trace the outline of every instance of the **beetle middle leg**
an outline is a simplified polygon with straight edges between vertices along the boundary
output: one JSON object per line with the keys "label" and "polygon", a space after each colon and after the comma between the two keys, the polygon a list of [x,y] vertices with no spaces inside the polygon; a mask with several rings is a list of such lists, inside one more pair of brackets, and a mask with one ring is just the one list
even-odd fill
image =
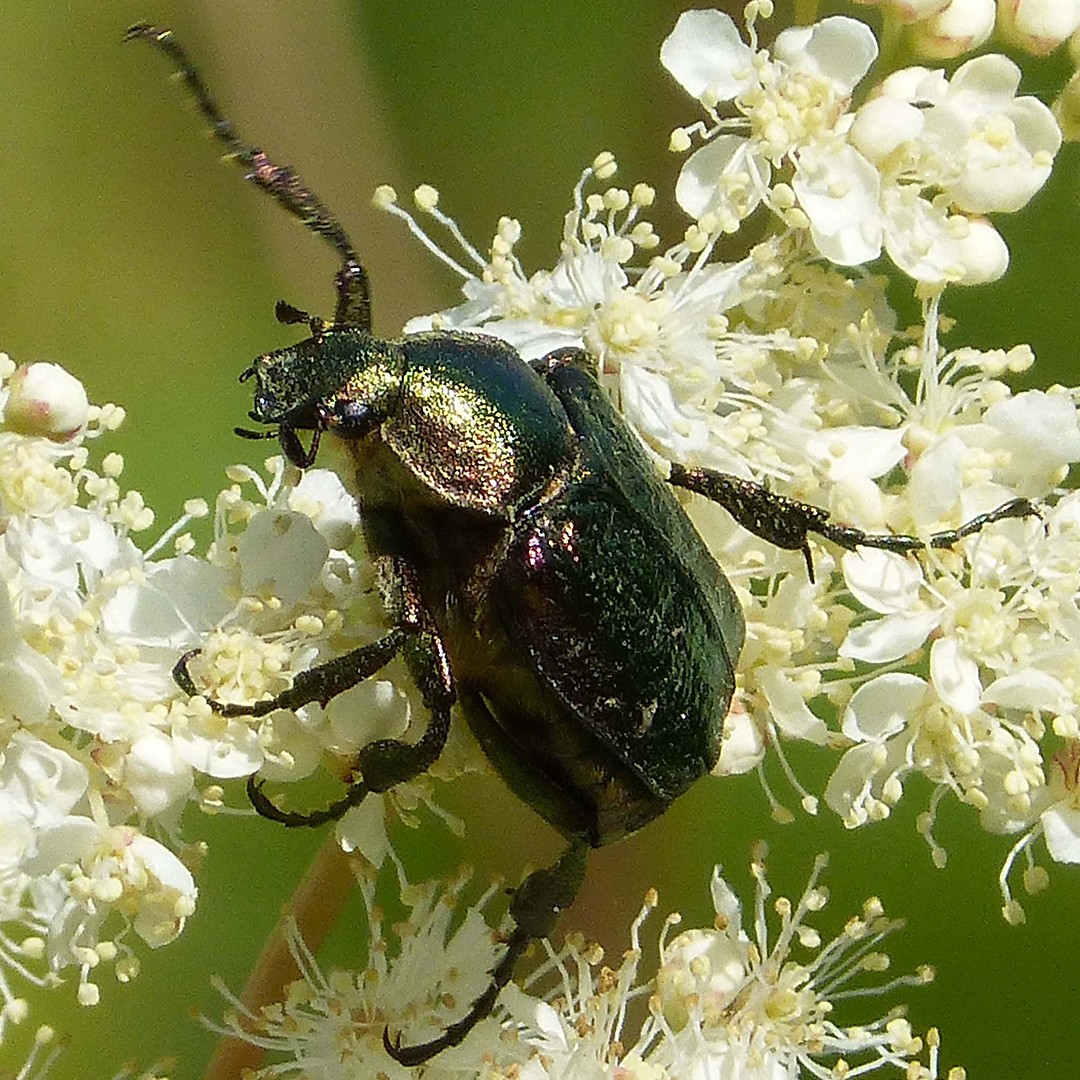
{"label": "beetle middle leg", "polygon": [[388,1029],[384,1031],[384,1046],[391,1057],[404,1066],[418,1066],[444,1050],[460,1044],[475,1026],[490,1014],[501,991],[510,980],[517,962],[532,941],[551,936],[560,912],[571,904],[579,891],[584,875],[588,846],[583,841],[574,841],[553,866],[532,871],[514,892],[510,904],[510,913],[515,923],[503,956],[493,970],[490,984],[462,1018],[449,1025],[440,1037],[425,1043],[402,1046],[399,1040],[392,1040]]}
{"label": "beetle middle leg", "polygon": [[827,510],[772,492],[762,484],[705,468],[688,468],[673,462],[669,476],[671,484],[703,495],[722,506],[748,531],[778,547],[803,552],[810,581],[815,578],[808,536],[815,533],[847,550],[868,547],[899,553],[949,547],[993,522],[1008,518],[1038,516],[1038,510],[1030,500],[1020,497],[1012,499],[991,511],[977,516],[958,528],[933,534],[925,539],[903,534],[876,534],[832,522]]}
{"label": "beetle middle leg", "polygon": [[[370,793],[382,793],[425,772],[442,753],[450,728],[450,710],[456,698],[448,657],[433,620],[421,600],[411,572],[403,561],[395,559],[390,562],[392,585],[388,608],[396,626],[382,638],[297,674],[292,686],[274,697],[244,705],[207,699],[212,710],[223,717],[261,717],[279,709],[295,710],[314,701],[324,706],[329,700],[370,677],[401,653],[431,715],[426,732],[415,744],[387,739],[371,742],[358,752],[355,763],[361,777],[337,800],[322,809],[303,813],[282,810],[262,791],[263,783],[251,775],[246,788],[257,813],[290,827],[314,827],[338,819]],[[186,693],[198,693],[187,667],[197,649],[182,655],[173,670],[174,680]]]}

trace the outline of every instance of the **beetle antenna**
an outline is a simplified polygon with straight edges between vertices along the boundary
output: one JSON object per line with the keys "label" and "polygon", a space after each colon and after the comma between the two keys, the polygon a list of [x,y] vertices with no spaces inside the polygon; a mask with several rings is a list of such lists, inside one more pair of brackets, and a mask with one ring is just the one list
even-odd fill
{"label": "beetle antenna", "polygon": [[271,430],[261,430],[255,431],[238,427],[233,428],[235,434],[246,439],[253,440],[261,440],[278,438],[279,433],[277,429]]}
{"label": "beetle antenna", "polygon": [[193,96],[200,112],[210,123],[214,136],[227,147],[229,155],[245,168],[247,178],[268,194],[312,232],[326,239],[340,255],[343,263],[335,278],[337,301],[334,322],[371,330],[370,289],[366,273],[348,236],[336,217],[290,167],[278,165],[263,151],[242,142],[232,124],[221,114],[203,79],[169,29],[138,22],[127,30],[124,40],[145,40],[158,47],[171,61]]}

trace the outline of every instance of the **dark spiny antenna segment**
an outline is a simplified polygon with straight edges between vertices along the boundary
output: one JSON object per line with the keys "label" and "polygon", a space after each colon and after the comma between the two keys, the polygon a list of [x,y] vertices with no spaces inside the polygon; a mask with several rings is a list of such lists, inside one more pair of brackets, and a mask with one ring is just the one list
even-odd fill
{"label": "dark spiny antenna segment", "polygon": [[124,40],[145,40],[157,46],[170,60],[192,94],[200,112],[210,123],[215,137],[227,147],[229,155],[245,168],[247,178],[269,195],[311,231],[327,240],[341,256],[343,263],[335,278],[337,302],[334,322],[371,330],[370,292],[367,276],[351,242],[339,221],[290,167],[278,165],[261,150],[243,143],[231,123],[220,113],[203,80],[170,30],[141,23],[129,27]]}

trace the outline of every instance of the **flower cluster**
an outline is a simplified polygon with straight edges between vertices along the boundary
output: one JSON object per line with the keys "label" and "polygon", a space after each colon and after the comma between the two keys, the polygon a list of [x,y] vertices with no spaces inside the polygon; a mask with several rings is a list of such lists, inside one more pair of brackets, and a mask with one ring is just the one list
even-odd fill
{"label": "flower cluster", "polygon": [[[17,365],[0,354],[0,566],[5,585],[0,594],[0,1027],[26,1016],[19,980],[49,985],[69,971],[77,974],[79,1001],[93,1005],[99,996],[96,979],[106,965],[124,982],[138,973],[139,956],[126,939],[129,929],[150,948],[171,942],[194,909],[199,845],[185,843],[179,831],[181,810],[192,801],[212,812],[224,808],[221,781],[254,774],[293,779],[314,773],[324,756],[345,763],[362,743],[404,732],[413,713],[403,680],[374,679],[329,704],[255,718],[224,718],[178,687],[171,670],[185,650],[202,649],[190,666],[194,677],[211,680],[220,699],[250,701],[274,692],[312,663],[377,636],[383,624],[372,574],[347,552],[359,525],[356,507],[332,471],[290,475],[279,458],[267,462],[269,482],[246,466],[230,470],[233,483],[216,498],[213,542],[199,556],[187,524],[209,513],[206,504],[193,499],[181,519],[143,550],[134,538],[152,526],[153,516],[137,493],[121,493],[121,457],[106,453],[98,471],[90,465],[90,444],[122,423],[122,409],[90,406],[80,383],[54,364]],[[387,852],[385,815],[429,800],[426,780],[369,801],[338,823],[341,842],[379,865]]]}
{"label": "flower cluster", "polygon": [[[644,958],[640,932],[659,900],[652,891],[631,928],[629,947],[617,969],[603,964],[603,950],[572,933],[558,952],[551,950],[522,987],[508,986],[496,1014],[473,1030],[462,1045],[442,1053],[425,1068],[432,1078],[504,1077],[661,1080],[691,1075],[767,1080],[774,1077],[863,1075],[878,1071],[910,1080],[931,1080],[939,1076],[939,1037],[935,1029],[919,1037],[897,1007],[874,1019],[841,1021],[848,999],[887,996],[900,987],[923,985],[934,977],[931,970],[874,982],[890,965],[881,943],[901,924],[887,918],[875,897],[830,940],[813,924],[829,899],[818,879],[825,860],[817,860],[810,882],[796,903],[781,895],[773,900],[762,860],[754,859],[754,916],[746,920],[736,895],[717,869],[711,878],[714,924],[669,935],[682,921],[672,914],[664,922],[654,963]],[[445,890],[426,885],[401,890],[410,914],[388,936],[369,880],[363,886],[370,932],[366,970],[324,972],[294,932],[290,943],[301,974],[279,1002],[255,1012],[235,1002],[224,1030],[273,1053],[277,1059],[255,1075],[304,1077],[308,1080],[375,1080],[409,1075],[383,1049],[384,1030],[421,1034],[439,1031],[447,1021],[445,1001],[450,994],[479,992],[493,957],[493,936],[482,916],[492,891],[455,918],[464,877]],[[964,1070],[952,1069],[949,1080],[962,1080]]]}
{"label": "flower cluster", "polygon": [[[774,752],[811,813],[820,801],[794,777],[782,744],[795,739],[842,752],[823,797],[850,827],[886,817],[913,773],[936,786],[920,825],[939,864],[946,854],[932,834],[936,807],[948,793],[977,810],[984,829],[1021,837],[1002,868],[1005,916],[1023,918],[1007,881],[1016,856],[1044,834],[1053,860],[1080,862],[1075,655],[1078,500],[1061,486],[1080,457],[1079,393],[1062,387],[1014,393],[1002,378],[1029,369],[1035,357],[1023,343],[992,351],[941,344],[946,285],[986,280],[1005,269],[1008,252],[984,214],[1021,208],[1045,181],[1061,137],[1050,111],[1034,98],[1015,96],[1019,72],[1004,56],[980,56],[951,75],[915,67],[892,72],[853,110],[852,92],[877,52],[866,26],[842,16],[780,34],[771,53],[744,42],[731,18],[716,11],[683,14],[660,53],[671,74],[708,110],[710,122],[676,130],[674,149],[704,140],[682,168],[675,197],[695,219],[679,242],[666,248],[643,214],[656,197],[652,188],[605,186],[617,168],[611,154],[601,154],[577,183],[556,266],[527,275],[513,252],[521,227],[502,218],[487,258],[462,239],[429,186],[417,192],[417,206],[458,239],[471,269],[444,255],[464,278],[465,303],[407,326],[468,328],[504,337],[530,359],[559,346],[582,345],[597,360],[600,378],[658,461],[708,467],[768,482],[781,493],[820,505],[867,532],[929,533],[954,528],[1020,495],[1038,502],[1042,516],[996,523],[946,549],[913,558],[883,551],[816,552],[813,582],[795,556],[770,550],[715,511],[691,506],[696,522],[741,595],[748,626],[719,774],[746,771]],[[922,326],[901,329],[886,295],[887,279],[837,268],[868,262],[884,248],[922,297]],[[713,247],[761,204],[774,211],[777,229],[737,263],[716,261]],[[438,250],[418,221],[384,188],[375,200]],[[994,274],[976,268],[991,251]],[[1029,864],[1028,887],[1044,880]],[[721,119],[722,101],[739,115]],[[790,813],[770,794],[779,818]]]}
{"label": "flower cluster", "polygon": [[[806,231],[815,250],[835,265],[865,264],[884,250],[903,272],[924,285],[984,283],[1002,276],[1008,264],[1007,248],[984,214],[1019,210],[1045,182],[1062,137],[1050,110],[1034,97],[1015,97],[1021,71],[1003,55],[988,55],[966,62],[948,79],[943,72],[914,67],[894,72],[882,81],[858,110],[851,107],[852,93],[877,56],[875,37],[863,23],[838,15],[809,27],[782,31],[770,55],[745,43],[731,18],[717,11],[685,12],[660,52],[666,69],[705,107],[709,119],[673,133],[672,148],[688,149],[694,135],[705,142],[685,163],[675,192],[679,204],[706,231],[733,231],[763,201],[797,235]],[[727,102],[737,115],[723,119],[718,109]]]}

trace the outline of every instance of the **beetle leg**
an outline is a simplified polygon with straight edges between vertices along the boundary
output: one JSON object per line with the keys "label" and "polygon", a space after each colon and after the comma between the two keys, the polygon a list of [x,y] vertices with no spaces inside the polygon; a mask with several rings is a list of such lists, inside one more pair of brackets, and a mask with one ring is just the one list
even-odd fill
{"label": "beetle leg", "polygon": [[903,534],[876,534],[832,522],[829,513],[822,508],[777,494],[760,484],[731,475],[703,468],[689,469],[673,462],[669,477],[671,484],[703,495],[721,505],[747,530],[780,548],[802,551],[810,580],[815,580],[808,533],[815,533],[847,550],[854,550],[861,546],[901,553],[951,546],[993,522],[1008,518],[1039,516],[1036,506],[1027,498],[1015,498],[987,513],[979,515],[958,528],[933,534],[925,539]]}
{"label": "beetle leg", "polygon": [[140,23],[129,28],[124,40],[145,40],[159,48],[170,60],[193,96],[200,113],[210,123],[214,136],[226,146],[229,155],[245,169],[247,178],[268,194],[312,232],[326,239],[342,257],[342,265],[335,278],[337,297],[335,322],[371,330],[370,289],[366,273],[343,227],[333,214],[290,167],[278,165],[260,149],[244,144],[231,123],[220,112],[201,76],[170,30]]}
{"label": "beetle leg", "polygon": [[[290,687],[274,697],[246,704],[229,703],[207,698],[208,705],[215,713],[228,718],[244,716],[261,717],[279,709],[295,710],[314,701],[325,705],[329,700],[373,675],[393,659],[403,648],[407,635],[406,629],[396,628],[379,640],[298,673]],[[173,678],[182,690],[192,695],[199,693],[188,671],[189,662],[200,650],[186,652],[173,668]]]}
{"label": "beetle leg", "polygon": [[427,771],[440,755],[449,733],[450,711],[447,707],[434,710],[425,735],[415,743],[410,744],[395,740],[378,740],[362,748],[356,759],[362,779],[351,784],[344,795],[327,806],[313,811],[299,812],[283,810],[262,791],[264,782],[251,775],[247,781],[247,793],[252,806],[260,815],[289,827],[316,827],[341,818],[348,810],[357,805],[369,794],[382,793]]}
{"label": "beetle leg", "polygon": [[[327,328],[326,322],[322,319],[296,307],[284,300],[278,300],[275,305],[275,317],[278,322],[284,325],[292,325],[307,324],[313,338],[317,339],[323,336]],[[245,371],[240,381],[245,381],[249,377]]]}
{"label": "beetle leg", "polygon": [[246,439],[259,441],[263,440],[280,438],[278,430],[262,430],[254,431],[244,428],[236,427],[233,429],[235,434]]}
{"label": "beetle leg", "polygon": [[507,943],[506,951],[493,970],[490,984],[461,1019],[448,1026],[440,1037],[425,1043],[402,1046],[399,1038],[391,1039],[388,1028],[384,1030],[384,1047],[391,1057],[404,1066],[418,1066],[444,1050],[460,1044],[475,1026],[489,1015],[502,989],[510,980],[517,962],[532,941],[550,936],[561,911],[572,903],[583,881],[588,845],[576,840],[553,866],[532,872],[515,891],[510,903],[510,913],[516,924]]}
{"label": "beetle leg", "polygon": [[[427,771],[443,750],[450,728],[450,711],[456,697],[449,660],[441,638],[422,600],[411,570],[402,559],[388,560],[390,581],[386,602],[396,627],[380,639],[296,674],[292,686],[272,698],[247,704],[237,704],[207,699],[212,711],[224,717],[261,717],[279,709],[295,710],[314,701],[324,706],[334,697],[369,678],[401,652],[431,716],[426,732],[415,744],[387,739],[369,743],[358,752],[355,763],[361,777],[341,798],[323,809],[302,813],[283,811],[262,791],[263,782],[252,776],[248,778],[247,793],[257,813],[291,827],[312,827],[338,819],[370,793],[382,793]],[[198,692],[188,668],[198,648],[184,653],[173,668],[173,678],[183,691],[193,696]]]}
{"label": "beetle leg", "polygon": [[595,379],[598,374],[598,367],[596,359],[590,354],[579,347],[567,346],[528,361],[528,366],[546,379],[556,369],[561,366],[569,366],[574,367],[587,373]]}

